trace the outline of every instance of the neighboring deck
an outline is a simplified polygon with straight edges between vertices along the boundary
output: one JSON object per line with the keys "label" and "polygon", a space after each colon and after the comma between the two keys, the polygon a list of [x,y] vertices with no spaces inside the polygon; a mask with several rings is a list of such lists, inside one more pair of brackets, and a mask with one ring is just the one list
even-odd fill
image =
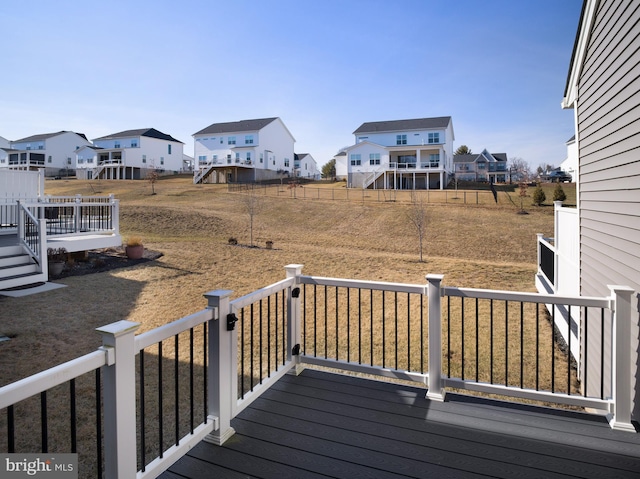
{"label": "neighboring deck", "polygon": [[223,478],[404,478],[408,477],[453,478],[467,477],[540,478],[570,477],[640,478],[640,435],[612,430],[603,416],[523,405],[449,393],[444,403],[426,400],[425,389],[306,369],[300,376],[287,375],[231,421],[236,433],[222,447],[201,442],[159,477],[164,479],[218,477]]}

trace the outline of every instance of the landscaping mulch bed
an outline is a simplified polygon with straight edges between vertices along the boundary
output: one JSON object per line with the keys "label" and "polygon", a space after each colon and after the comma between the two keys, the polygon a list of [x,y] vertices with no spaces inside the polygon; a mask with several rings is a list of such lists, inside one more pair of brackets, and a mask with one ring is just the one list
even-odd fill
{"label": "landscaping mulch bed", "polygon": [[145,249],[143,257],[139,259],[128,259],[123,248],[106,248],[106,249],[90,251],[83,257],[74,259],[66,264],[61,274],[54,278],[59,279],[72,276],[78,276],[109,271],[120,268],[127,267],[148,262],[153,261],[164,255],[161,252]]}

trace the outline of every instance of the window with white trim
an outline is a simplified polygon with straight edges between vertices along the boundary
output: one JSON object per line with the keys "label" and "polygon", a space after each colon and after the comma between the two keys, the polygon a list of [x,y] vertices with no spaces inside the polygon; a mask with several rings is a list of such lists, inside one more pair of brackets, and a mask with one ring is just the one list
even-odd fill
{"label": "window with white trim", "polygon": [[235,136],[232,136],[228,137],[228,144],[231,145],[235,145],[236,143],[236,138]]}
{"label": "window with white trim", "polygon": [[440,143],[440,133],[438,132],[434,132],[436,133],[428,133],[428,142],[429,144],[433,144]]}
{"label": "window with white trim", "polygon": [[369,162],[370,160],[370,165],[380,165],[380,153],[372,153],[368,156],[370,157]]}
{"label": "window with white trim", "polygon": [[359,154],[351,154],[350,157],[350,162],[351,166],[360,166],[361,164],[361,155]]}
{"label": "window with white trim", "polygon": [[406,145],[407,143],[407,135],[405,134],[399,134],[401,135],[396,135],[396,145]]}
{"label": "window with white trim", "polygon": [[253,135],[246,135],[245,138],[245,144],[252,144],[254,143],[254,139]]}

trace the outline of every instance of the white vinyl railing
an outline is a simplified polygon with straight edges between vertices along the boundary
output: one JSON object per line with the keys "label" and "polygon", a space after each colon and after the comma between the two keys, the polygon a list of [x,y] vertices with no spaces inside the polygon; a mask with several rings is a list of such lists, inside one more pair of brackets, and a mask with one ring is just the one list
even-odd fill
{"label": "white vinyl railing", "polygon": [[[104,438],[104,475],[110,478],[155,478],[201,439],[221,446],[234,432],[230,420],[288,371],[298,372],[304,363],[423,382],[427,387],[426,396],[433,400],[443,401],[447,388],[458,388],[521,398],[609,410],[611,428],[636,432],[631,423],[631,392],[636,389],[631,372],[631,300],[633,291],[624,287],[612,287],[610,297],[591,298],[447,287],[442,286],[443,275],[428,275],[424,285],[379,282],[302,276],[302,265],[287,265],[286,279],[232,301],[232,290],[218,290],[205,294],[208,304],[206,309],[136,337],[139,324],[124,320],[99,328],[103,344],[99,350],[15,383],[0,388],[0,410],[10,408],[25,399],[99,368],[103,370]],[[604,397],[538,390],[510,384],[493,384],[466,377],[455,377],[447,372],[444,345],[450,332],[444,298],[458,300],[475,302],[476,322],[482,309],[477,306],[480,300],[493,303],[561,305],[585,308],[600,308],[609,312],[611,321],[607,329],[612,332],[610,372],[611,394]],[[206,327],[206,420],[137,472],[136,421],[136,359],[144,349],[199,326]],[[382,308],[382,337],[389,341],[387,364],[372,353],[370,362],[361,353],[365,335],[361,327]],[[398,353],[404,354],[409,345],[420,344],[420,352],[428,355],[428,367],[424,369],[425,360],[399,367]],[[251,357],[250,376],[257,370],[257,386],[238,388],[238,379],[248,375],[243,362]],[[343,344],[326,343],[334,320]],[[414,314],[428,329],[413,329],[407,322]],[[316,352],[316,342],[324,346],[324,354]],[[275,348],[274,361],[265,351]],[[251,342],[251,349],[244,350],[244,342]],[[525,317],[520,313],[518,320],[522,325]],[[259,359],[253,360],[254,351],[258,352]]]}

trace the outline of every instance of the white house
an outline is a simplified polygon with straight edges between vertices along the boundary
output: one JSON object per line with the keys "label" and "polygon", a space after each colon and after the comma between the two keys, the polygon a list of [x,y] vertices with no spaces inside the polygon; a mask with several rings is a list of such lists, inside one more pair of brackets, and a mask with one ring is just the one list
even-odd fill
{"label": "white house", "polygon": [[321,173],[318,168],[316,160],[309,153],[300,153],[298,154],[294,154],[294,176],[298,178],[303,178],[311,180],[320,180]]}
{"label": "white house", "polygon": [[574,180],[577,176],[578,158],[578,152],[576,139],[574,134],[566,143],[567,149],[567,157],[560,165],[560,170],[564,171],[570,174]]}
{"label": "white house", "polygon": [[84,148],[79,148],[76,153],[77,178],[82,179],[102,178],[107,179],[144,179],[148,171],[153,170],[161,174],[172,174],[183,170],[183,143],[172,137],[153,128],[128,130],[95,139]]}
{"label": "white house", "polygon": [[507,153],[491,153],[485,149],[479,154],[470,154],[454,155],[455,175],[456,179],[460,181],[503,183],[507,181]]}
{"label": "white house", "polygon": [[[594,390],[602,389],[606,397],[615,391],[628,396],[634,405],[633,419],[640,420],[640,391],[628,385],[640,383],[640,308],[640,181],[640,131],[637,126],[640,121],[640,98],[637,85],[640,52],[637,47],[640,10],[636,8],[621,8],[620,2],[613,0],[585,0],[562,103],[562,108],[573,109],[576,134],[568,148],[576,148],[576,170],[573,175],[577,190],[577,209],[556,205],[554,239],[550,242],[541,237],[539,241],[540,268],[536,279],[537,289],[558,294],[577,294],[589,297],[610,295],[612,285],[619,285],[628,298],[622,306],[631,312],[632,321],[623,337],[616,337],[616,341],[629,341],[630,357],[621,362],[626,366],[612,377],[589,362],[580,372],[583,386]],[[574,356],[583,355],[588,350],[591,358],[601,354],[609,361],[612,344],[612,317],[603,317],[594,307],[588,310],[568,312],[560,329],[567,332],[566,317],[571,317]],[[584,341],[581,334],[587,328],[601,328],[602,334],[593,340]]]}
{"label": "white house", "polygon": [[347,154],[344,149],[338,152],[332,159],[335,160],[336,180],[341,181],[346,181],[348,177]]}
{"label": "white house", "polygon": [[10,150],[10,141],[0,136],[0,168],[8,167],[8,157]]}
{"label": "white house", "polygon": [[347,154],[348,186],[362,188],[387,189],[444,189],[453,170],[453,147],[454,135],[451,117],[428,118],[371,122],[364,123],[354,131],[355,144],[344,150]]}
{"label": "white house", "polygon": [[252,182],[294,176],[294,145],[295,139],[280,118],[254,119],[223,123],[215,123],[193,134],[195,144],[194,151],[194,183],[209,182],[217,183],[236,182]]}
{"label": "white house", "polygon": [[8,168],[26,170],[36,168],[44,168],[45,176],[57,176],[63,174],[69,174],[74,167],[74,160],[75,152],[82,147],[91,144],[84,134],[67,131],[62,131],[54,133],[33,135],[25,138],[10,142],[10,148],[14,151],[7,152]]}

